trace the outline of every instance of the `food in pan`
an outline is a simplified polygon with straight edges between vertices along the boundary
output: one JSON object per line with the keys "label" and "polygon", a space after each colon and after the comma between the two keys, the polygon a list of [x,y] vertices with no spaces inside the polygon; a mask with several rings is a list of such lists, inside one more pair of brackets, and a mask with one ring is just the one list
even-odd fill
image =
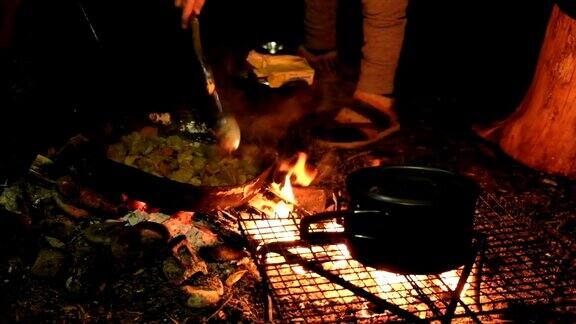
{"label": "food in pan", "polygon": [[212,145],[189,141],[175,135],[167,136],[160,136],[156,128],[146,127],[137,132],[122,136],[120,142],[109,146],[106,154],[110,159],[155,175],[169,178],[173,180],[198,186],[223,186],[240,184],[256,177],[262,170],[260,164],[256,159],[256,149],[245,149],[236,156],[229,156],[222,152],[216,145]]}

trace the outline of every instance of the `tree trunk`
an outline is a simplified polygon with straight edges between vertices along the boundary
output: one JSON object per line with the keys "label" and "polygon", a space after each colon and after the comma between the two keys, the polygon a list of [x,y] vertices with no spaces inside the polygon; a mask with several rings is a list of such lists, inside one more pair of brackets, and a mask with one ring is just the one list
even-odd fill
{"label": "tree trunk", "polygon": [[560,174],[576,179],[576,19],[571,18],[557,6],[555,6],[548,24],[546,35],[542,47],[533,81],[526,95],[517,110],[508,118],[485,130],[479,130],[479,134],[487,139],[498,143],[504,152],[521,162],[531,167],[548,172]]}

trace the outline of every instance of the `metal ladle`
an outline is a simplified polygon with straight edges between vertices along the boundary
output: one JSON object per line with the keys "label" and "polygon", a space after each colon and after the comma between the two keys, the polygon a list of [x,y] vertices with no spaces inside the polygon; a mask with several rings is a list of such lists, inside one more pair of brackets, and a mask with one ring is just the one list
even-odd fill
{"label": "metal ladle", "polygon": [[213,73],[211,67],[207,64],[203,53],[200,30],[200,23],[198,17],[193,17],[191,23],[194,49],[205,77],[206,85],[208,93],[212,98],[217,109],[217,118],[215,132],[220,147],[230,153],[236,150],[240,143],[241,137],[241,133],[239,125],[235,117],[224,110],[217,91]]}

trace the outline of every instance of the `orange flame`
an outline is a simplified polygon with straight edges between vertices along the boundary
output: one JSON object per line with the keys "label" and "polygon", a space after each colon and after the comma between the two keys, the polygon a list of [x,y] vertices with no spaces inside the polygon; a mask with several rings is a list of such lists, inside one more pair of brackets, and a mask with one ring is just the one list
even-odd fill
{"label": "orange flame", "polygon": [[302,152],[298,152],[296,163],[292,164],[286,161],[282,162],[279,168],[279,171],[287,172],[287,177],[289,177],[291,182],[296,185],[309,186],[316,176],[318,170],[307,167],[306,163],[308,157],[306,153]]}
{"label": "orange flame", "polygon": [[307,158],[307,154],[303,152],[299,152],[295,163],[291,163],[287,161],[283,161],[278,170],[287,173],[282,183],[272,183],[271,190],[283,200],[279,202],[270,201],[261,196],[258,196],[250,202],[251,206],[273,218],[287,218],[293,210],[296,203],[296,199],[293,190],[292,183],[296,185],[307,186],[311,183],[317,174],[317,170],[311,168],[306,165]]}

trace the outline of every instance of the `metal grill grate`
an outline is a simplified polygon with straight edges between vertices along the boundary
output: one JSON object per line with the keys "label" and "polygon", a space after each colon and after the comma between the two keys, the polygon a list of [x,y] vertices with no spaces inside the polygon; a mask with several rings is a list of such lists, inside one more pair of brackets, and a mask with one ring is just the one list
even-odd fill
{"label": "metal grill grate", "polygon": [[[344,244],[312,245],[299,241],[298,228],[301,213],[292,212],[288,218],[274,219],[255,211],[239,211],[240,227],[252,245],[261,271],[267,282],[269,291],[275,302],[281,320],[308,322],[362,321],[416,320],[420,319],[433,320],[459,318],[476,321],[491,319],[497,314],[508,308],[511,303],[560,305],[574,303],[576,295],[574,272],[570,265],[571,256],[568,250],[543,231],[536,231],[527,218],[512,213],[513,208],[490,195],[486,195],[480,199],[476,216],[476,230],[486,237],[486,243],[475,261],[459,269],[438,275],[427,276],[419,275],[403,276],[367,268],[351,258]],[[318,229],[343,230],[340,225],[333,223],[323,223]]]}

